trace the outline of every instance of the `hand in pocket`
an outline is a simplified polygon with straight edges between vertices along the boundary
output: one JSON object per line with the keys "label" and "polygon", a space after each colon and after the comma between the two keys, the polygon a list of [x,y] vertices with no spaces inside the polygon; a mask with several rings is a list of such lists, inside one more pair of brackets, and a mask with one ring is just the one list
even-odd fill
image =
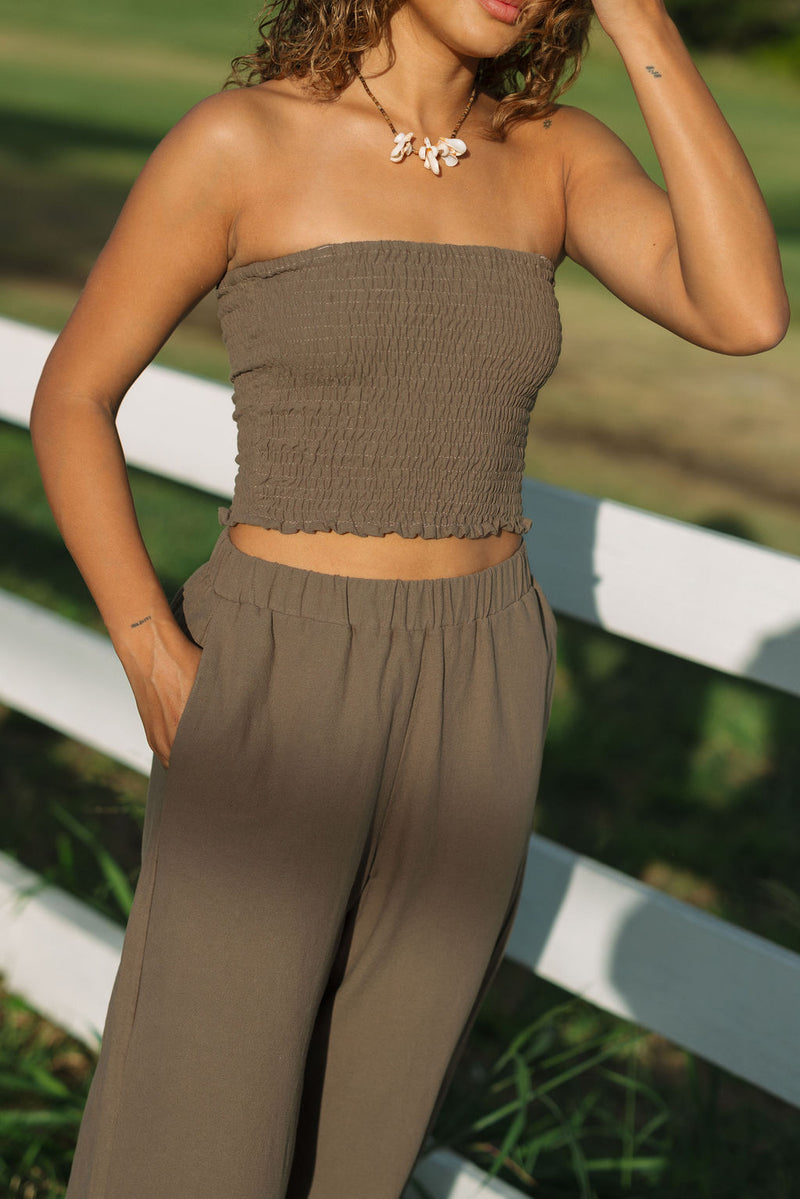
{"label": "hand in pocket", "polygon": [[122,662],[130,683],[150,748],[164,767],[168,767],[175,735],[197,675],[203,651],[172,622],[150,622],[148,630],[148,644],[137,648],[136,657]]}

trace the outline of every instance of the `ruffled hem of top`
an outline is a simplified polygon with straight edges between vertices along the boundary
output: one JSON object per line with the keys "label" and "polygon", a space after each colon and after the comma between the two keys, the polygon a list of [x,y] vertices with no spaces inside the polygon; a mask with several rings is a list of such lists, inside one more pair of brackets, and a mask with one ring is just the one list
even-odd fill
{"label": "ruffled hem of top", "polygon": [[433,521],[429,522],[399,518],[377,522],[355,521],[347,518],[325,519],[306,518],[301,521],[265,518],[254,514],[243,514],[241,519],[233,517],[231,508],[221,506],[218,510],[219,523],[226,528],[242,522],[285,533],[308,532],[324,532],[347,533],[363,536],[381,536],[387,533],[395,533],[408,538],[436,539],[451,536],[467,538],[479,538],[507,531],[525,534],[532,528],[532,522],[528,517],[492,518],[481,521],[459,522],[455,521]]}

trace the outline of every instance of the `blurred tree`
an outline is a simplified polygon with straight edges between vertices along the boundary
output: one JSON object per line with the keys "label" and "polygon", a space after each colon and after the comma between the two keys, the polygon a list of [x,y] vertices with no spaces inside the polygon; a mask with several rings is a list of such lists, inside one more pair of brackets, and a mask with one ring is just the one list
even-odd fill
{"label": "blurred tree", "polygon": [[800,56],[800,0],[667,0],[667,7],[688,42],[699,48],[741,50],[765,43],[786,41],[795,42]]}

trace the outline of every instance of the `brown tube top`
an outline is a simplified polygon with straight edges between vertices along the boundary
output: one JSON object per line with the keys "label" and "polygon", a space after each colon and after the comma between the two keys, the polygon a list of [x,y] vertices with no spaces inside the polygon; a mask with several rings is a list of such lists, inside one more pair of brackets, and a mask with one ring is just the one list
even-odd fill
{"label": "brown tube top", "polygon": [[238,438],[238,472],[231,507],[219,510],[222,524],[247,523],[288,532],[321,530],[372,536],[394,531],[406,537],[480,537],[506,529],[524,534],[532,524],[522,513],[521,486],[529,419],[538,391],[557,364],[562,330],[553,289],[553,265],[545,256],[496,247],[386,240],[333,243],[230,269],[217,286],[219,319],[230,360]]}

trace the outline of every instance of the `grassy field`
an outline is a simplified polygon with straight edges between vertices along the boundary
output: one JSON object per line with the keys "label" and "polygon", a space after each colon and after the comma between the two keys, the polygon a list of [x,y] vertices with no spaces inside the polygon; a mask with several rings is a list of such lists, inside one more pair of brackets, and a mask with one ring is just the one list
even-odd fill
{"label": "grassy field", "polygon": [[[798,702],[561,619],[557,692],[537,814],[539,831],[794,949],[800,949],[800,902],[797,887]],[[0,211],[0,313],[58,329],[140,166],[164,130],[198,99],[220,85],[229,58],[252,41],[252,8],[240,0],[223,8],[210,0],[79,0],[61,7],[48,0],[0,0],[0,178],[7,200]],[[536,406],[528,457],[528,471],[550,482],[616,498],[799,553],[800,331],[796,325],[778,350],[752,359],[724,359],[689,346],[626,310],[583,272],[566,263],[557,280],[565,332],[564,360]],[[577,1088],[555,1094],[561,1117],[541,1101],[530,1104],[509,1178],[540,1199],[577,1195],[789,1199],[800,1162],[790,1130],[797,1115],[648,1035],[585,1071]],[[137,870],[144,779],[16,714],[0,708],[0,790],[5,798],[2,846],[114,917],[123,920]],[[800,86],[787,77],[727,59],[707,59],[703,69],[753,160],[778,227],[792,296],[800,298],[800,158],[786,153],[800,110]],[[26,432],[0,425],[0,584],[97,628],[95,609],[61,542],[44,500]],[[553,990],[506,965],[484,1011],[443,1121],[441,1135],[488,1165],[514,1122],[492,1122],[492,1107],[524,1085],[524,1069],[504,1090],[492,1064],[506,1044],[561,998]],[[11,1125],[2,1115],[14,1102],[34,1111],[47,1076],[61,1081],[62,1126],[36,1155],[0,1156],[0,1188],[22,1195],[23,1179],[52,1160],[30,1197],[55,1193],[92,1060],[11,1002],[0,1019],[0,1075],[23,1057],[33,1070],[23,1094],[0,1091],[0,1144]],[[145,538],[168,593],[207,555],[217,532],[214,499],[134,471],[131,476]],[[599,37],[579,86],[570,98],[606,119],[656,170],[626,78]],[[636,1034],[581,1004],[549,1020],[545,1040],[530,1039],[527,1066],[538,1079],[551,1057]],[[217,379],[228,375],[210,298],[172,336],[160,360]],[[580,1161],[612,1163],[582,1179]],[[634,1149],[652,1164],[631,1168]]]}

